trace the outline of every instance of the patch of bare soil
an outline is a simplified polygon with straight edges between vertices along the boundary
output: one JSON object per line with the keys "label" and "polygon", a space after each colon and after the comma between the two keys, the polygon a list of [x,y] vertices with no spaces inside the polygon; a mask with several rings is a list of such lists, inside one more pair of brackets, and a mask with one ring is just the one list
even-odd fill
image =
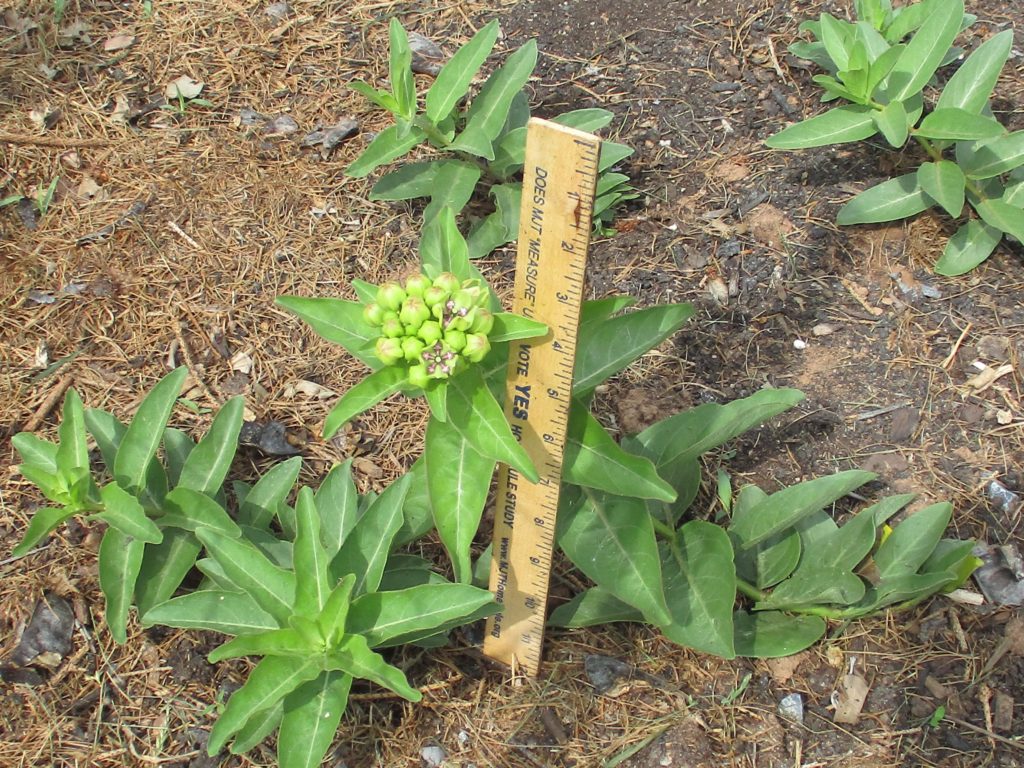
{"label": "patch of bare soil", "polygon": [[[41,218],[16,205],[0,210],[0,362],[6,396],[0,402],[0,454],[8,466],[16,462],[7,437],[22,428],[55,435],[55,405],[68,385],[124,418],[170,364],[189,364],[192,410],[177,409],[176,425],[199,433],[227,396],[245,393],[251,419],[278,422],[306,458],[304,480],[315,483],[331,463],[355,455],[362,488],[380,487],[412,461],[425,416],[417,407],[379,407],[332,442],[314,437],[332,401],[361,375],[344,355],[272,305],[279,293],[351,295],[350,279],[381,280],[407,272],[415,262],[416,207],[366,201],[368,184],[342,174],[384,118],[345,87],[350,80],[385,81],[388,16],[453,50],[488,18],[501,16],[506,50],[536,36],[543,56],[532,88],[538,115],[597,105],[616,111],[615,137],[638,150],[623,167],[646,197],[618,215],[619,235],[595,244],[588,277],[593,296],[628,291],[642,302],[692,301],[700,310],[688,328],[599,393],[600,418],[628,432],[683,407],[747,395],[765,385],[801,387],[809,396],[800,408],[736,442],[719,461],[736,479],[769,488],[839,469],[866,466],[881,476],[866,494],[909,490],[955,503],[954,534],[1020,545],[1021,519],[997,513],[982,492],[991,477],[1024,490],[1022,251],[1006,244],[975,273],[951,280],[929,272],[952,226],[930,213],[894,227],[836,229],[834,212],[855,192],[917,161],[868,144],[787,154],[765,150],[762,139],[819,108],[810,70],[785,53],[799,22],[824,10],[845,16],[848,3],[716,0],[531,1],[510,5],[291,2],[248,5],[179,2],[70,4],[59,25],[50,2],[20,0],[5,7],[0,25],[0,196],[37,193],[58,178],[51,208]],[[787,670],[775,662],[715,659],[673,646],[649,628],[629,625],[550,633],[543,678],[512,687],[471,648],[469,633],[451,648],[395,653],[426,699],[415,708],[366,687],[356,690],[329,765],[420,767],[423,747],[443,747],[450,766],[1012,766],[1024,764],[1020,740],[1024,659],[1007,653],[988,668],[1009,620],[1008,611],[970,608],[939,598],[905,614],[831,628],[829,637]],[[247,663],[207,664],[215,637],[130,627],[128,644],[116,647],[103,628],[93,529],[74,524],[24,560],[6,559],[41,498],[11,469],[0,489],[0,765],[27,766],[217,765],[203,754],[214,707],[242,682]],[[67,599],[76,616],[70,651],[54,666],[21,678],[6,667],[42,595]],[[993,106],[1011,129],[1024,129],[1024,62],[1018,42]],[[1024,36],[1024,10],[1007,0],[969,0],[980,21],[965,36],[974,43],[1011,24]],[[160,109],[165,85],[183,74],[201,82],[213,108]],[[834,701],[849,674],[862,676],[869,691],[858,723],[837,724]],[[586,671],[591,656],[621,660],[632,672],[615,689],[599,693]],[[331,151],[301,138],[352,117],[362,131]],[[243,478],[273,463],[258,447],[246,447],[236,470]],[[273,765],[270,744],[220,765]],[[556,598],[582,586],[564,567],[551,588]],[[802,697],[803,722],[778,708],[790,693]],[[488,259],[485,270],[508,277],[509,251]],[[979,364],[1013,369],[995,381],[978,380]]]}

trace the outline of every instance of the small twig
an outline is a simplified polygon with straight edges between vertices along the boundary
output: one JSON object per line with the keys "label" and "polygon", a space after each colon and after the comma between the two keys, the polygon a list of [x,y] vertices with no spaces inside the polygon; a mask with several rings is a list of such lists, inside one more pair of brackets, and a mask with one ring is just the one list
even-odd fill
{"label": "small twig", "polygon": [[21,431],[34,432],[41,424],[48,414],[56,405],[63,396],[73,381],[74,376],[74,372],[68,372],[59,380],[56,386],[50,393],[32,416],[23,426]]}
{"label": "small twig", "polygon": [[942,369],[948,369],[954,361],[955,357],[967,335],[972,327],[972,323],[968,322],[966,326],[954,344],[950,352],[941,365]]}
{"label": "small twig", "polygon": [[181,229],[179,225],[172,221],[167,222],[169,228],[187,242],[192,247],[197,250],[202,250],[201,246],[190,236]]}
{"label": "small twig", "polygon": [[204,370],[197,366],[191,353],[191,349],[184,336],[183,331],[187,328],[187,324],[184,320],[173,324],[176,338],[179,349],[186,365],[192,374],[193,379],[203,392],[210,402],[219,405],[223,403],[224,399],[216,396],[199,374]]}
{"label": "small twig", "polygon": [[41,136],[18,134],[0,131],[0,143],[5,143],[56,148],[72,148],[105,147],[119,143],[117,139],[106,139],[94,138],[90,139],[74,138],[66,138],[50,136]]}
{"label": "small twig", "polygon": [[962,720],[947,715],[943,718],[959,726],[963,727],[997,741],[1003,744],[1024,750],[1024,742],[1020,742],[998,735],[991,731]]}
{"label": "small twig", "polygon": [[913,404],[909,402],[901,402],[869,411],[850,417],[850,421],[859,421],[871,419],[883,415]]}
{"label": "small twig", "polygon": [[769,56],[774,69],[781,79],[785,82],[786,78],[785,74],[781,67],[777,57],[771,37],[767,37],[766,41],[768,48]]}

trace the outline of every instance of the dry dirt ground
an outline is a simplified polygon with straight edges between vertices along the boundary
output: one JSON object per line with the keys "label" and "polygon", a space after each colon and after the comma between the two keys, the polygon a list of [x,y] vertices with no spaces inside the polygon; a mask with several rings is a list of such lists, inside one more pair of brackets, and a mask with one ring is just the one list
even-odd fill
{"label": "dry dirt ground", "polygon": [[[350,295],[351,278],[379,281],[412,268],[417,236],[417,207],[366,202],[367,184],[342,173],[385,118],[345,87],[353,77],[380,84],[386,77],[386,21],[393,15],[451,52],[488,18],[502,18],[504,51],[536,36],[543,54],[530,90],[539,115],[594,105],[615,110],[614,137],[638,149],[625,168],[645,197],[618,216],[619,234],[594,245],[589,278],[592,296],[629,291],[642,302],[691,300],[700,310],[687,329],[609,386],[599,401],[601,418],[626,430],[691,404],[742,397],[767,383],[803,388],[807,403],[709,461],[766,487],[857,465],[880,472],[868,494],[909,490],[955,503],[954,533],[999,544],[1020,543],[1021,518],[995,510],[982,491],[991,477],[1024,490],[1022,249],[1006,246],[971,275],[949,280],[929,273],[951,224],[928,214],[895,226],[836,230],[834,212],[854,192],[913,161],[871,144],[787,154],[765,150],[763,138],[818,108],[810,70],[785,54],[800,21],[826,9],[846,15],[846,2],[703,0],[476,3],[312,2],[70,2],[58,26],[51,3],[16,0],[0,8],[0,195],[33,194],[58,177],[53,203],[39,221],[27,223],[16,205],[0,210],[0,392],[0,461],[15,464],[8,437],[21,428],[54,436],[56,397],[73,383],[87,403],[127,415],[170,364],[189,364],[191,409],[176,410],[176,425],[200,433],[226,396],[246,394],[250,418],[279,421],[306,456],[304,480],[315,483],[331,463],[355,454],[362,487],[384,484],[413,459],[425,414],[397,403],[376,409],[335,442],[315,438],[334,396],[358,380],[357,366],[271,303],[279,293]],[[543,677],[512,687],[467,644],[395,657],[428,695],[415,709],[365,687],[354,696],[329,766],[421,766],[423,747],[442,746],[451,766],[1011,766],[1024,764],[1024,659],[1008,654],[986,671],[1011,612],[962,606],[941,598],[901,615],[833,627],[829,639],[789,663],[727,662],[679,649],[648,628],[620,624],[593,631],[550,632]],[[95,561],[96,531],[73,524],[25,560],[7,558],[40,497],[11,467],[0,489],[0,766],[273,766],[271,745],[219,762],[202,756],[212,708],[242,680],[246,663],[207,664],[214,636],[130,628],[128,644],[116,647],[103,627]],[[49,592],[67,599],[78,621],[70,653],[52,670],[15,670],[9,658],[39,599]],[[963,37],[972,45],[1010,24],[1020,32],[993,106],[1011,129],[1024,129],[1024,10],[1014,0],[968,0],[981,21]],[[834,724],[831,698],[851,665],[870,683],[863,715],[855,726]],[[210,107],[159,109],[164,86],[183,74],[203,82]],[[331,153],[301,145],[305,134],[351,116],[362,130]],[[632,673],[611,691],[595,691],[591,654],[619,659]],[[806,712],[802,725],[780,717],[777,704],[789,693],[802,694]],[[248,478],[274,460],[245,448],[235,470]],[[986,387],[976,386],[977,362],[1010,370]],[[512,257],[504,251],[486,262],[491,275],[507,279]],[[269,134],[249,110],[270,118],[290,115]],[[552,589],[557,597],[575,580],[560,573]],[[934,727],[928,721],[941,705],[947,716]]]}

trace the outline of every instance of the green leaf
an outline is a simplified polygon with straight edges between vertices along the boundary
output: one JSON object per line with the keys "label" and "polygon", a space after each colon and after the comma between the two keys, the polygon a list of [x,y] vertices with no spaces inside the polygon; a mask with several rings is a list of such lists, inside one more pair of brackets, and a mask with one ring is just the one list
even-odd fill
{"label": "green leaf", "polygon": [[461,433],[451,426],[431,418],[427,425],[424,450],[427,482],[436,529],[452,562],[456,581],[470,584],[472,575],[471,546],[480,524],[496,461],[478,453]]}
{"label": "green leaf", "polygon": [[558,543],[575,565],[594,582],[616,597],[641,611],[647,621],[659,625],[668,624],[671,618],[662,585],[662,574],[653,524],[642,501],[630,498],[612,496],[585,490],[578,503],[570,506],[565,515],[559,514]]}
{"label": "green leaf", "polygon": [[323,434],[324,439],[330,438],[347,422],[393,394],[398,393],[407,381],[406,369],[399,366],[387,366],[372,373],[350,389],[341,397],[325,419]]}
{"label": "green leaf", "polygon": [[[389,556],[379,588],[379,592],[397,591],[426,584],[449,583],[441,575],[432,570],[433,563],[417,555],[396,554]],[[474,571],[474,580],[476,575]]]}
{"label": "green leaf", "polygon": [[113,415],[100,409],[86,409],[84,414],[85,424],[95,440],[100,451],[103,462],[110,471],[114,466],[117,450],[127,430],[127,426],[123,424]]}
{"label": "green leaf", "polygon": [[906,143],[909,133],[909,119],[903,103],[899,101],[892,101],[880,110],[873,113],[875,124],[886,140],[893,147],[900,148]]}
{"label": "green leaf", "polygon": [[600,151],[598,167],[599,172],[602,173],[618,163],[634,154],[635,150],[627,145],[609,141],[602,141]]}
{"label": "green leaf", "polygon": [[279,727],[283,716],[283,699],[273,706],[256,713],[247,720],[245,724],[236,734],[233,743],[228,747],[231,754],[242,754],[258,745]]}
{"label": "green leaf", "polygon": [[321,541],[320,519],[312,489],[304,486],[299,492],[296,507],[296,535],[293,547],[293,559],[296,581],[294,611],[298,614],[312,618],[318,614],[326,602],[331,590],[329,579],[329,556]]}
{"label": "green leaf", "polygon": [[764,142],[768,147],[776,149],[801,149],[857,141],[869,138],[878,131],[873,116],[875,110],[861,105],[845,105],[830,110],[824,113],[787,127]]}
{"label": "green leaf", "polygon": [[122,644],[126,642],[126,625],[136,581],[143,559],[145,543],[126,535],[116,528],[111,527],[106,530],[101,540],[98,554],[99,566],[99,582],[106,601],[105,617],[107,625],[115,642]]}
{"label": "green leaf", "polygon": [[482,455],[508,464],[533,483],[540,478],[529,456],[513,435],[502,409],[484,382],[477,367],[472,367],[449,380],[447,404],[448,422]]}
{"label": "green leaf", "polygon": [[[355,574],[348,574],[338,582],[330,593],[319,614],[315,619],[315,624],[320,636],[329,647],[336,645],[345,634],[351,606],[351,599],[356,579]],[[293,617],[293,624],[297,618]]]}
{"label": "green leaf", "polygon": [[859,470],[849,470],[788,487],[768,496],[753,507],[746,516],[732,521],[728,531],[739,543],[742,548],[750,548],[798,523],[801,519],[831,504],[848,493],[875,478],[875,474]]}
{"label": "green leaf", "polygon": [[169,487],[177,486],[186,461],[196,444],[188,434],[178,429],[168,427],[164,431],[163,439],[164,453],[167,469],[167,476]]}
{"label": "green leaf", "polygon": [[1013,40],[1013,31],[1007,28],[983,43],[968,57],[944,86],[936,104],[936,110],[956,108],[975,114],[980,114],[986,104],[995,86],[1003,66],[1009,57]]}
{"label": "green leaf", "polygon": [[1006,173],[1024,164],[1024,131],[1017,131],[996,139],[974,149],[960,165],[969,179],[986,179]]}
{"label": "green leaf", "polygon": [[426,95],[425,116],[434,123],[438,123],[449,114],[467,93],[473,80],[493,48],[500,31],[498,20],[492,20],[475,34],[470,41],[463,45],[442,68]]}
{"label": "green leaf", "polygon": [[1019,241],[1024,242],[1024,208],[1011,205],[999,199],[991,199],[973,203],[974,208],[986,224],[1014,237]]}
{"label": "green leaf", "polygon": [[467,113],[465,127],[448,149],[452,151],[463,151],[490,160],[494,159],[493,141],[498,137],[505,123],[514,97],[523,88],[534,68],[537,58],[536,40],[530,40],[509,56],[504,65],[490,76],[476,97]]}
{"label": "green leaf", "polygon": [[294,613],[292,608],[295,598],[295,574],[276,566],[252,544],[245,540],[232,538],[210,528],[202,527],[196,531],[196,535],[232,583],[248,594],[261,608],[283,624]]}
{"label": "green leaf", "polygon": [[776,611],[751,613],[737,611],[733,616],[735,649],[737,656],[760,658],[777,658],[794,655],[816,643],[824,634],[827,628],[825,620],[817,616],[793,616]]}
{"label": "green leaf", "polygon": [[392,17],[389,24],[390,54],[389,68],[392,91],[399,108],[399,114],[406,119],[412,119],[416,110],[416,98],[415,85],[411,68],[412,54],[408,39],[408,35],[397,18]]}
{"label": "green leaf", "polygon": [[632,362],[676,332],[695,312],[691,304],[667,304],[648,308],[609,319],[594,327],[581,327],[578,341],[573,383],[573,395],[578,396],[588,393],[612,375],[622,370]]}
{"label": "green leaf", "polygon": [[42,439],[31,433],[22,432],[12,436],[11,443],[17,450],[23,462],[39,468],[51,475],[55,475],[57,470],[58,445]]}
{"label": "green leaf", "polygon": [[334,558],[358,520],[358,495],[352,475],[352,458],[343,463],[334,465],[315,493],[315,503],[320,516],[320,537],[329,558]]}
{"label": "green leaf", "polygon": [[621,448],[580,401],[574,400],[571,407],[563,458],[563,481],[620,495],[656,499],[667,502],[675,501],[677,495],[674,489],[659,477],[653,463],[647,458],[630,454]]}
{"label": "green leaf", "polygon": [[350,675],[335,671],[321,673],[315,680],[305,683],[290,693],[284,700],[284,714],[278,734],[278,768],[318,768],[330,748],[347,705],[352,679]]}
{"label": "green leaf", "polygon": [[965,274],[988,258],[1002,239],[1002,231],[980,220],[971,220],[966,223],[950,238],[942,255],[934,266],[935,272],[940,275],[951,276]]}
{"label": "green leaf", "polygon": [[[742,540],[736,536],[736,547],[735,562],[738,575],[762,590],[776,584],[792,574],[800,561],[801,553],[801,537],[797,530],[791,528],[778,532],[752,547],[744,549]],[[732,524],[743,521],[750,522],[747,518],[751,517],[755,508],[768,497],[758,486],[746,486],[739,494],[736,502],[732,509]]]}
{"label": "green leaf", "polygon": [[180,485],[168,493],[164,501],[165,514],[157,520],[160,525],[169,526],[193,532],[202,527],[209,527],[232,538],[238,538],[241,534],[241,530],[220,503],[203,493]]}
{"label": "green leaf", "polygon": [[342,642],[338,649],[328,654],[327,663],[329,668],[342,670],[356,677],[367,679],[393,691],[409,701],[418,702],[423,697],[419,691],[411,687],[401,670],[386,663],[381,655],[371,651],[362,635],[348,635]]}
{"label": "green leaf", "polygon": [[[846,87],[833,77],[826,75],[816,75],[811,79],[826,91],[828,95],[834,98],[842,98],[860,104],[864,102],[864,98],[849,88]],[[840,72],[841,75],[849,75],[849,72]],[[822,101],[831,100],[823,96]],[[863,75],[862,79],[866,79],[866,75]]]}
{"label": "green leaf", "polygon": [[493,597],[489,591],[465,584],[425,584],[398,591],[378,592],[362,595],[353,602],[348,616],[347,632],[363,636],[370,647],[383,647],[412,642],[416,639],[447,630],[466,622],[466,617],[473,616],[482,608],[493,605]]}
{"label": "green leaf", "polygon": [[374,592],[378,588],[394,537],[403,522],[402,508],[411,480],[410,474],[406,473],[387,488],[368,508],[356,524],[331,563],[330,572],[332,578],[338,579],[350,573],[356,574],[355,593]]}
{"label": "green leaf", "polygon": [[922,2],[914,3],[896,8],[891,21],[885,26],[884,33],[886,39],[890,42],[896,42],[902,39],[915,30],[919,28],[927,17],[934,12],[934,6],[938,3],[944,2],[946,0],[923,0]]}
{"label": "green leaf", "polygon": [[1004,128],[997,120],[958,108],[950,107],[935,110],[926,116],[915,131],[916,136],[937,140],[979,140],[998,137],[1004,133]]}
{"label": "green leaf", "polygon": [[425,458],[421,455],[406,473],[410,479],[410,486],[403,504],[403,516],[402,525],[392,541],[393,548],[397,548],[421,538],[433,529],[432,511],[425,479]]}
{"label": "green leaf", "polygon": [[426,135],[420,128],[413,126],[405,136],[400,135],[399,126],[393,125],[378,134],[360,156],[344,170],[347,175],[356,178],[361,178],[366,176],[379,166],[401,156],[426,139]]}
{"label": "green leaf", "polygon": [[492,343],[545,336],[549,330],[546,324],[511,313],[505,312],[494,313],[494,325],[487,338]]}
{"label": "green leaf", "polygon": [[69,478],[74,470],[87,469],[89,465],[82,400],[73,388],[67,391],[64,401],[61,422],[58,430],[59,444],[55,458],[57,469],[65,478]]}
{"label": "green leaf", "polygon": [[145,549],[143,561],[135,584],[135,602],[139,612],[143,616],[156,605],[170,599],[192,569],[201,550],[201,545],[191,532],[179,529],[170,528],[162,531],[164,540],[159,544],[149,544]]}
{"label": "green leaf", "polygon": [[279,623],[247,594],[220,590],[198,590],[157,604],[142,615],[142,623],[145,627],[160,625],[185,629],[202,629],[229,635],[249,635],[279,628]]}
{"label": "green leaf", "polygon": [[156,384],[142,402],[119,444],[112,469],[115,480],[125,490],[131,493],[139,493],[145,486],[149,467],[159,445],[167,422],[188,371],[186,367],[179,367]]}
{"label": "green leaf", "polygon": [[853,29],[849,23],[841,21],[827,13],[821,13],[820,20],[821,40],[837,70],[847,70],[849,65],[849,55],[848,51],[852,44],[851,36]]}
{"label": "green leaf", "polygon": [[137,499],[114,483],[109,483],[101,491],[101,497],[104,507],[104,511],[93,516],[103,520],[129,538],[138,539],[144,542],[159,544],[162,540],[162,533],[156,524],[147,517],[144,509]]}
{"label": "green leaf", "polygon": [[426,161],[406,164],[380,178],[375,184],[369,196],[370,200],[392,201],[412,199],[422,197],[429,197],[435,190],[435,178],[439,165],[438,161]]}
{"label": "green leaf", "polygon": [[559,606],[552,611],[548,620],[549,625],[558,627],[577,628],[601,625],[614,622],[644,622],[643,616],[639,611],[623,602],[603,588],[595,586],[577,595],[570,601]]}
{"label": "green leaf", "polygon": [[732,612],[735,599],[735,575],[732,546],[725,531],[718,526],[702,521],[691,521],[681,526],[672,542],[661,542],[659,548],[665,595],[671,615],[671,622],[661,624],[660,629],[672,642],[726,658],[734,657],[733,620]]}
{"label": "green leaf", "polygon": [[[292,628],[280,628],[253,634],[242,635],[220,645],[208,654],[208,660],[213,663],[229,659],[260,655],[265,656],[288,656],[301,658],[315,655],[322,648],[312,644],[304,634]],[[322,646],[322,639],[318,642]]]}
{"label": "green leaf", "polygon": [[582,303],[580,315],[580,327],[586,326],[597,325],[614,315],[618,314],[635,303],[635,298],[627,295],[618,295],[596,300],[587,300]]}
{"label": "green leaf", "polygon": [[911,173],[881,183],[859,194],[840,209],[837,215],[837,224],[845,225],[885,222],[912,216],[925,210],[933,203],[920,187],[916,173]]}
{"label": "green leaf", "polygon": [[234,457],[243,420],[244,397],[233,397],[222,407],[213,421],[209,430],[190,453],[183,466],[178,484],[179,486],[212,496],[220,490]]}
{"label": "green leaf", "polygon": [[75,514],[75,510],[66,508],[40,508],[35,511],[22,540],[12,551],[12,557],[19,558],[29,553],[38,543]]}
{"label": "green leaf", "polygon": [[445,272],[451,272],[462,280],[479,277],[480,273],[469,262],[466,242],[458,229],[454,213],[451,208],[443,208],[428,222],[424,224],[419,248],[421,264],[425,273],[433,277]]}
{"label": "green leaf", "polygon": [[309,324],[316,333],[327,340],[341,345],[351,354],[372,368],[377,369],[382,365],[372,352],[372,345],[380,335],[379,330],[367,324],[363,318],[363,305],[358,302],[332,298],[312,298],[293,296],[278,296],[275,303],[296,315]]}
{"label": "green leaf", "polygon": [[888,75],[902,53],[904,46],[900,45],[894,45],[878,56],[870,66],[868,78],[865,88],[866,93],[871,96]]}
{"label": "green leaf", "polygon": [[946,159],[941,161],[921,164],[917,172],[917,180],[921,189],[932,198],[951,216],[955,218],[959,217],[964,205],[966,178],[957,164]]}
{"label": "green leaf", "polygon": [[898,525],[879,547],[873,559],[883,580],[914,573],[929,557],[940,539],[951,517],[952,507],[949,503],[937,503],[909,515],[902,523]]}
{"label": "green leaf", "polygon": [[273,466],[261,477],[246,495],[239,508],[238,519],[242,523],[258,529],[268,528],[279,507],[286,499],[297,479],[302,466],[302,457],[296,456]]}
{"label": "green leaf", "polygon": [[892,69],[888,79],[887,94],[890,101],[901,101],[921,91],[934,74],[960,30],[960,24],[964,14],[963,0],[945,0],[928,15],[918,31],[909,42]]}
{"label": "green leaf", "polygon": [[438,214],[446,207],[451,209],[453,213],[461,211],[471,199],[481,175],[481,167],[475,163],[457,160],[446,160],[439,162],[430,201],[423,213],[424,226],[429,225]]}
{"label": "green leaf", "polygon": [[315,679],[321,672],[320,659],[315,657],[303,659],[270,656],[260,661],[250,674],[246,683],[231,696],[223,712],[211,731],[207,746],[208,755],[214,756],[221,750],[229,738],[242,728],[253,715],[271,707],[305,682]]}
{"label": "green leaf", "polygon": [[348,83],[348,87],[367,98],[376,105],[386,110],[396,116],[400,115],[400,109],[397,101],[392,94],[385,91],[375,89],[367,83],[360,81],[352,81]]}

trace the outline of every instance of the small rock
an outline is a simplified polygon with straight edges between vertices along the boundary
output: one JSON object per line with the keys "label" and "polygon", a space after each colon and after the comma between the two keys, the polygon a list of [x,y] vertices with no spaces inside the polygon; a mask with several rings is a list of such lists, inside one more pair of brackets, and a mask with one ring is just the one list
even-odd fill
{"label": "small rock", "polygon": [[74,625],[74,616],[71,607],[63,598],[48,592],[37,604],[30,620],[11,658],[14,663],[21,666],[36,665],[54,669],[72,649],[71,637]]}
{"label": "small rock", "polygon": [[804,715],[804,710],[802,696],[798,693],[787,694],[779,703],[778,708],[778,714],[783,717],[799,723],[803,723]]}
{"label": "small rock", "polygon": [[420,754],[425,768],[440,768],[448,756],[445,750],[439,746],[433,745],[422,748]]}
{"label": "small rock", "polygon": [[409,43],[412,54],[411,68],[414,73],[423,74],[435,77],[439,74],[444,58],[442,51],[433,41],[414,31],[410,31],[408,35]]}
{"label": "small rock", "polygon": [[277,135],[289,135],[299,130],[299,126],[293,117],[287,114],[282,114],[271,119],[263,125],[262,132],[267,136]]}

